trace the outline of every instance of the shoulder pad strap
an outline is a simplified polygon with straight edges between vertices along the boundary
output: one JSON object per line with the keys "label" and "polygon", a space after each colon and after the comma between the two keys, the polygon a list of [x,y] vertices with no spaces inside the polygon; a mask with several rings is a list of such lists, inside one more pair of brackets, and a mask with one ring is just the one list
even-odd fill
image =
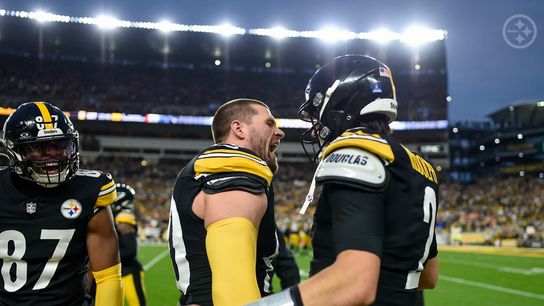
{"label": "shoulder pad strap", "polygon": [[341,148],[350,147],[356,147],[372,153],[391,163],[394,161],[395,157],[393,152],[388,142],[377,134],[369,134],[362,131],[358,131],[356,132],[346,132],[336,139],[328,146],[324,152],[324,159],[333,152]]}
{"label": "shoulder pad strap", "polygon": [[248,173],[259,177],[267,181],[267,185],[271,184],[273,174],[265,161],[255,155],[248,152],[237,149],[231,149],[219,147],[211,147],[210,149],[205,151],[196,158],[194,165],[194,171],[196,176],[203,174],[214,174],[236,172]]}
{"label": "shoulder pad strap", "polygon": [[316,182],[320,184],[329,183],[338,183],[347,184],[356,187],[378,191],[382,190],[387,186],[388,180],[387,172],[383,163],[377,156],[365,150],[355,147],[343,147],[329,154],[321,163],[317,171]]}

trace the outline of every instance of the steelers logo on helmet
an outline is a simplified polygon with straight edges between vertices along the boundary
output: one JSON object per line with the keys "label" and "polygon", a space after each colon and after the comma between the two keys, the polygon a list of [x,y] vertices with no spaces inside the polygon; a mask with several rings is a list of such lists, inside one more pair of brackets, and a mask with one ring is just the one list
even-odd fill
{"label": "steelers logo on helmet", "polygon": [[82,206],[77,200],[73,199],[69,199],[65,201],[64,201],[61,206],[61,212],[64,217],[68,219],[75,219],[79,217],[81,215],[82,211]]}

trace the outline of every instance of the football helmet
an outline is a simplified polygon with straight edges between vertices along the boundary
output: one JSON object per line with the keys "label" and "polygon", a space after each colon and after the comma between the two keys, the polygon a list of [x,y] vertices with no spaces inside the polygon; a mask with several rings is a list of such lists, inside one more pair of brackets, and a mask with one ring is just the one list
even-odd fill
{"label": "football helmet", "polygon": [[29,102],[21,105],[8,117],[4,124],[2,140],[9,158],[9,166],[13,172],[23,179],[29,180],[47,188],[55,187],[73,177],[79,168],[79,134],[68,117],[58,108],[49,103],[43,102]]}
{"label": "football helmet", "polygon": [[310,159],[315,162],[319,157],[323,147],[340,135],[344,131],[358,126],[373,114],[380,114],[389,122],[395,121],[397,113],[397,105],[395,88],[390,69],[386,65],[371,57],[362,55],[343,55],[335,58],[319,69],[309,81],[305,91],[305,100],[299,108],[299,119],[311,123],[311,127],[302,134],[300,138],[305,152]]}
{"label": "football helmet", "polygon": [[116,215],[123,210],[127,210],[134,211],[135,190],[130,186],[126,184],[118,183],[117,182],[116,187],[117,197],[115,202],[111,205],[113,214]]}

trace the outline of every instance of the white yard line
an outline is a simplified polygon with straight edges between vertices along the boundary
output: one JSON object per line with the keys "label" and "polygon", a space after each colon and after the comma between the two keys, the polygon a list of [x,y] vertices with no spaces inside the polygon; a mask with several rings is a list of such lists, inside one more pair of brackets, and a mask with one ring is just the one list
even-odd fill
{"label": "white yard line", "polygon": [[535,267],[528,269],[524,269],[506,266],[497,266],[497,265],[480,262],[460,260],[456,259],[439,259],[440,262],[445,262],[449,263],[460,264],[468,266],[472,266],[482,268],[486,268],[496,270],[501,272],[505,272],[526,275],[544,274],[544,269]]}
{"label": "white yard line", "polygon": [[544,295],[514,289],[483,283],[459,278],[451,277],[444,275],[440,275],[438,280],[443,280],[470,286],[483,288],[509,294],[521,296],[538,299],[544,300]]}
{"label": "white yard line", "polygon": [[145,272],[151,268],[169,254],[169,249],[166,249],[166,250],[156,256],[146,263],[143,268]]}

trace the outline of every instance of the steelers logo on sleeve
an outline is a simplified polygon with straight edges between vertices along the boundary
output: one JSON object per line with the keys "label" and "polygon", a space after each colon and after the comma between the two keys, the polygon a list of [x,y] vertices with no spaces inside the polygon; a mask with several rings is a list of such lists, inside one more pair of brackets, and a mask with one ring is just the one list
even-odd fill
{"label": "steelers logo on sleeve", "polygon": [[69,199],[62,203],[61,208],[61,212],[64,217],[68,219],[75,219],[80,216],[80,215],[82,211],[82,206],[77,200],[73,199]]}

